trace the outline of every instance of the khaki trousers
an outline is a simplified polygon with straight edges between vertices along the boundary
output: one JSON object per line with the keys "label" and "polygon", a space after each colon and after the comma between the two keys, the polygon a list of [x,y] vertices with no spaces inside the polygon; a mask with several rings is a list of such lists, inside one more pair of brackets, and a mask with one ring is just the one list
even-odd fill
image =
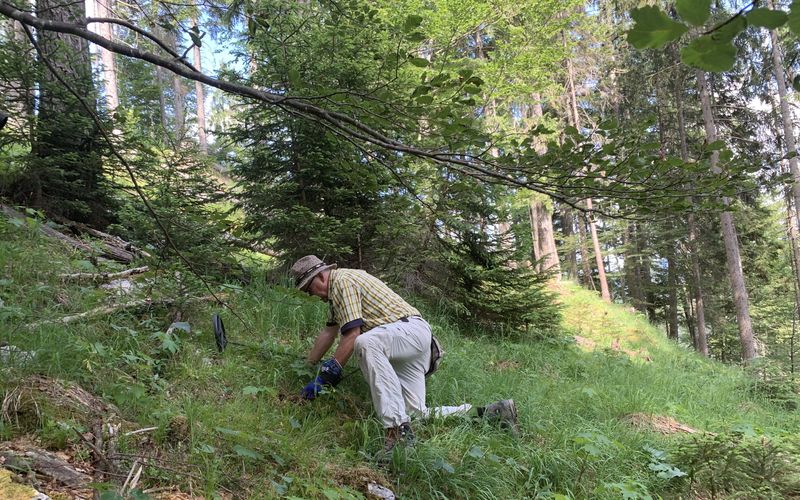
{"label": "khaki trousers", "polygon": [[360,335],[355,342],[355,353],[362,372],[370,388],[373,406],[385,429],[408,422],[411,414],[428,414],[425,402],[426,396],[425,375],[430,363],[431,328],[429,324],[419,316],[413,316],[404,321],[399,321],[374,328]]}

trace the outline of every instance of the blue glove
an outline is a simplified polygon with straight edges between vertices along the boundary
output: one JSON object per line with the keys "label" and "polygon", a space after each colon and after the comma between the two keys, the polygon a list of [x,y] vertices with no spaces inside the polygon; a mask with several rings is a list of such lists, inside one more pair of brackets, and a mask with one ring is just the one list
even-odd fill
{"label": "blue glove", "polygon": [[313,400],[322,390],[325,385],[335,386],[340,382],[343,377],[343,370],[341,366],[335,358],[331,358],[323,363],[320,369],[320,373],[313,381],[308,383],[303,389],[301,393],[304,398],[308,400]]}
{"label": "blue glove", "polygon": [[301,393],[302,397],[308,400],[313,400],[322,390],[325,383],[319,375],[314,380],[310,382],[302,389]]}

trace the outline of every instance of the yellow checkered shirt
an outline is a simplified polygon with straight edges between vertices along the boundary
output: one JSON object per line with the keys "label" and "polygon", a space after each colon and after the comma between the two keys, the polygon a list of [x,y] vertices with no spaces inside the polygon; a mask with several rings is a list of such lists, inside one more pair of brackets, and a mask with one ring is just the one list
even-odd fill
{"label": "yellow checkered shirt", "polygon": [[379,279],[362,270],[346,269],[335,269],[330,271],[328,293],[329,310],[328,319],[328,325],[339,325],[341,332],[360,326],[364,332],[381,325],[395,322],[404,317],[420,315],[419,311],[409,304]]}

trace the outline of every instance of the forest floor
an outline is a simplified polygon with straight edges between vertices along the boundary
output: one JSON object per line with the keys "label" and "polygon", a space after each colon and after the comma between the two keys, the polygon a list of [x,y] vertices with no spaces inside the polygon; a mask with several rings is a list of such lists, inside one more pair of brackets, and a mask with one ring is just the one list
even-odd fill
{"label": "forest floor", "polygon": [[[382,485],[403,498],[784,498],[800,495],[797,400],[788,381],[770,378],[768,366],[747,370],[705,359],[666,339],[661,331],[624,305],[605,304],[593,293],[566,282],[557,286],[564,315],[557,334],[530,332],[526,338],[511,338],[458,325],[436,310],[423,310],[446,349],[444,363],[428,384],[429,406],[469,403],[482,405],[505,397],[517,401],[522,432],[519,437],[469,416],[415,422],[418,444],[396,451],[387,465],[375,460],[384,435],[372,412],[366,385],[351,365],[336,392],[306,403],[297,394],[313,373],[302,360],[324,318],[323,306],[288,288],[270,285],[256,275],[248,286],[230,284],[213,289],[227,299],[232,311],[206,301],[208,294],[193,278],[152,262],[150,271],[132,278],[133,287],[103,288],[92,282],[76,282],[60,275],[121,271],[122,266],[90,258],[41,235],[35,218],[14,222],[0,218],[0,340],[7,343],[0,352],[0,498],[30,498],[30,491],[20,492],[15,483],[24,482],[55,498],[83,498],[101,490],[101,498],[364,498],[371,485]],[[229,345],[221,355],[215,348],[211,317],[217,311],[224,317],[229,339],[249,345]],[[58,319],[94,310],[99,313],[65,323]]]}

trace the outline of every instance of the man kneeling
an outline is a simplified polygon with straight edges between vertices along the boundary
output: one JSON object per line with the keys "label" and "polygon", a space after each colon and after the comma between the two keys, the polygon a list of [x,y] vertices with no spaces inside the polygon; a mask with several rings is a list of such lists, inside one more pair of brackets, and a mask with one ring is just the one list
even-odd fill
{"label": "man kneeling", "polygon": [[[298,260],[290,269],[298,288],[329,303],[327,326],[320,332],[307,358],[309,363],[314,364],[321,360],[334,343],[339,332],[341,337],[332,357],[322,364],[319,375],[303,388],[302,395],[309,400],[314,399],[325,385],[334,386],[341,381],[344,367],[354,352],[363,375],[369,385],[374,408],[386,431],[384,451],[389,452],[398,443],[413,444],[414,436],[410,423],[410,416],[444,416],[456,413],[465,413],[473,407],[469,404],[431,409],[426,408],[426,374],[430,365],[432,329],[416,310],[379,279],[362,270],[337,269],[335,264],[328,265],[315,256],[309,255]],[[478,410],[479,416],[499,421],[516,433],[518,429],[516,409],[513,400],[503,400]]]}

